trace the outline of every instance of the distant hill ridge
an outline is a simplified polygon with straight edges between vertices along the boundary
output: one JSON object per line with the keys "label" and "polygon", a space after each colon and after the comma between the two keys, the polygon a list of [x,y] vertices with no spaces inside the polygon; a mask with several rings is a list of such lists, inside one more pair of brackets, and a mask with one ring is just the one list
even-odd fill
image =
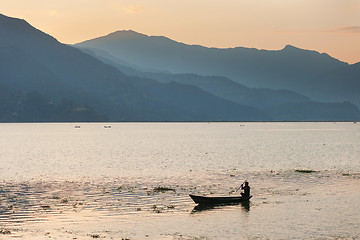
{"label": "distant hill ridge", "polygon": [[146,40],[153,39],[166,41],[175,45],[179,45],[191,47],[198,47],[207,49],[224,50],[239,49],[244,50],[266,52],[277,52],[281,51],[288,52],[306,52],[311,53],[315,55],[320,54],[335,60],[336,61],[343,62],[334,58],[333,58],[326,53],[320,53],[316,51],[303,49],[293,46],[289,44],[282,49],[278,50],[270,50],[253,48],[239,47],[220,48],[203,46],[196,44],[187,44],[176,41],[164,36],[154,36],[148,35],[141,33],[136,32],[132,30],[118,30],[107,35],[88,40],[75,44],[75,46],[79,46],[89,44],[94,42],[103,40],[109,42],[113,41],[134,40]]}
{"label": "distant hill ridge", "polygon": [[[253,89],[232,81],[225,77],[209,77],[196,74],[183,74],[175,75],[164,69],[156,73],[150,73],[144,70],[152,67],[141,66],[126,58],[123,52],[120,59],[113,51],[94,49],[78,49],[61,43],[49,35],[33,27],[25,21],[0,15],[0,87],[4,91],[0,91],[0,121],[9,121],[13,122],[26,121],[140,121],[258,121],[281,120],[349,120],[360,119],[360,110],[350,103],[318,103],[303,95],[287,90]],[[124,42],[138,48],[133,50],[140,58],[146,48],[150,55],[144,54],[155,62],[163,62],[169,56],[179,61],[188,58],[188,45],[177,43],[165,37],[151,38],[153,42],[140,48],[138,44],[149,37],[143,36],[138,40],[133,40],[140,35],[128,31],[129,39]],[[158,57],[150,54],[157,49],[170,52]],[[202,62],[203,56],[198,56],[197,63],[208,69],[207,62]],[[182,45],[176,57],[171,51]],[[199,49],[206,50],[204,47],[192,46],[190,51]],[[301,105],[295,115],[288,109],[296,109]],[[338,69],[334,74],[342,75],[344,73]],[[217,53],[218,49],[210,49]],[[353,70],[351,66],[350,79]],[[346,68],[344,74],[349,73]]]}
{"label": "distant hill ridge", "polygon": [[[281,120],[292,121],[320,121],[332,119],[334,121],[339,121],[344,120],[345,115],[349,119],[357,119],[357,107],[350,103],[323,103],[315,102],[307,97],[288,90],[274,90],[263,88],[249,88],[224,77],[210,76],[202,76],[194,74],[175,74],[160,72],[156,73],[136,70],[138,67],[117,59],[105,51],[93,49],[81,49],[84,51],[100,59],[104,62],[114,66],[123,72],[129,75],[138,76],[144,78],[150,78],[158,81],[167,83],[176,82],[183,84],[192,85],[200,88],[221,98],[240,103],[256,107],[262,110],[272,116],[272,120],[283,121]],[[345,114],[351,112],[355,113],[351,117],[347,114]]]}
{"label": "distant hill ridge", "polygon": [[[289,45],[280,50],[262,50],[241,47],[231,48],[211,48],[195,45],[188,45],[174,41],[165,37],[149,36],[131,31],[118,31],[109,35],[80,43],[75,45],[77,47],[102,50],[121,60],[145,69],[150,69],[154,72],[187,73],[192,73],[207,76],[223,76],[250,87],[291,90],[307,96],[317,101],[350,101],[360,106],[360,73],[358,64],[348,64],[332,57],[325,53],[302,49]],[[340,72],[347,77],[338,76]]]}
{"label": "distant hill ridge", "polygon": [[[115,68],[73,47],[60,43],[54,38],[34,28],[25,21],[1,15],[0,20],[0,84],[22,92],[35,92],[58,105],[62,100],[73,101],[80,105],[88,105],[99,114],[107,116],[110,121],[231,121],[271,119],[268,115],[256,108],[221,99],[194,86],[183,86],[179,84],[160,83],[150,79],[145,80],[140,78],[127,76]],[[38,115],[39,121],[44,120],[45,116]],[[177,94],[169,95],[169,91]]]}

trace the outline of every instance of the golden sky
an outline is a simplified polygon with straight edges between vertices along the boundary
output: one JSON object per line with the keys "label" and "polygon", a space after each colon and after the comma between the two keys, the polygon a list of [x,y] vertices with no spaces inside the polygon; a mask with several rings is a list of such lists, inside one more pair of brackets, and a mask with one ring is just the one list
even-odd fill
{"label": "golden sky", "polygon": [[166,36],[174,40],[188,44],[197,44],[212,47],[234,47],[238,46],[274,50],[281,49],[288,44],[301,48],[325,52],[334,57],[343,61],[351,63],[360,62],[360,0],[0,0],[0,13],[10,16],[24,19],[37,28],[53,36],[63,43],[75,43],[101,36],[119,30],[132,30],[149,35]]}

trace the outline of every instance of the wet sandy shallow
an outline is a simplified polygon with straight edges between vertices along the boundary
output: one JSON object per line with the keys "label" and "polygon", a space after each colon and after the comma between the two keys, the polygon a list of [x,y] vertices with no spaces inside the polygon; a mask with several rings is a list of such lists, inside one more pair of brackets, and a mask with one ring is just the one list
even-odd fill
{"label": "wet sandy shallow", "polygon": [[[242,181],[243,175],[236,171],[230,171],[214,173],[189,173],[185,182],[177,178],[160,180],[156,183],[141,179],[122,178],[84,179],[75,181],[53,180],[18,182],[0,182],[0,228],[3,232],[0,239],[176,239],[318,239],[359,238],[360,219],[358,214],[360,210],[360,173],[330,172],[299,173],[293,170],[282,172],[260,172],[246,173],[254,177],[249,178],[254,196],[249,205],[241,205],[218,206],[199,209],[188,196],[188,193],[224,195],[233,195],[238,183]],[[160,186],[167,188],[163,191],[158,191]]]}

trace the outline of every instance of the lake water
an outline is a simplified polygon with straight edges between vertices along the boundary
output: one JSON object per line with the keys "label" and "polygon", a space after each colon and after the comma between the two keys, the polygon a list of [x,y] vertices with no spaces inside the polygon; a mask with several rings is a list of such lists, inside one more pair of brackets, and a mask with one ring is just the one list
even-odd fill
{"label": "lake water", "polygon": [[[0,124],[0,239],[221,239],[359,239],[360,233],[360,123],[325,123],[109,123],[82,123]],[[216,206],[212,208],[198,209],[187,194],[230,196],[239,194],[236,190],[246,178],[250,182],[252,198],[249,205]],[[165,187],[168,191],[157,191],[157,187]]]}

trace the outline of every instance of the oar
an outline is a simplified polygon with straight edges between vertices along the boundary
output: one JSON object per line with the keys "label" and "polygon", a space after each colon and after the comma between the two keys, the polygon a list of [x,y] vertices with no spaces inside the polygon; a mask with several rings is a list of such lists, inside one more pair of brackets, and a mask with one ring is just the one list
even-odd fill
{"label": "oar", "polygon": [[243,185],[247,180],[246,180],[239,186],[241,187],[237,188],[235,192],[237,192]]}

